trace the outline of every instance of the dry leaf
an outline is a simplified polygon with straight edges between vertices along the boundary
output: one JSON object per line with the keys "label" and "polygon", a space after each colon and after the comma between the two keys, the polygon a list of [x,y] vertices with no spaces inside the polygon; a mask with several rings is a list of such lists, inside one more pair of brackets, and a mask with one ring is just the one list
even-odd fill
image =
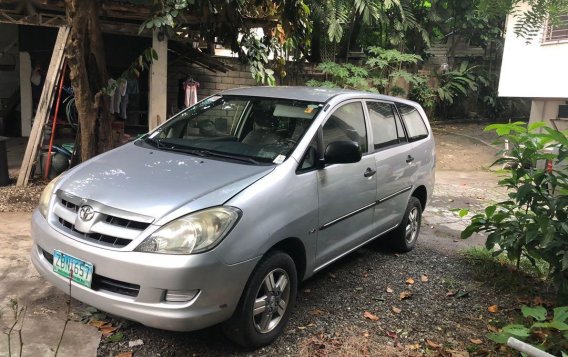
{"label": "dry leaf", "polygon": [[446,294],[447,297],[452,297],[456,295],[457,291],[448,291]]}
{"label": "dry leaf", "polygon": [[111,335],[111,334],[117,330],[117,327],[109,326],[105,327],[101,327],[100,330],[102,333],[103,337],[107,337]]}
{"label": "dry leaf", "polygon": [[426,275],[422,275],[421,277],[421,281],[424,282],[428,282],[429,280],[428,276]]}
{"label": "dry leaf", "polygon": [[300,330],[303,330],[307,328],[303,326],[302,326],[300,326],[296,327]]}
{"label": "dry leaf", "polygon": [[364,337],[368,338],[370,335],[368,331],[365,331],[363,334]]}
{"label": "dry leaf", "polygon": [[372,321],[378,321],[379,319],[379,317],[375,315],[368,311],[365,311],[363,315],[366,318]]}
{"label": "dry leaf", "polygon": [[468,352],[466,351],[462,351],[447,349],[449,350],[445,350],[447,356],[447,353],[450,353],[451,357],[468,357],[470,356]]}
{"label": "dry leaf", "polygon": [[133,353],[132,355],[132,352],[124,352],[122,353],[121,353],[117,355],[113,356],[116,357],[132,357]]}
{"label": "dry leaf", "polygon": [[392,288],[388,287],[386,289],[387,294],[388,293],[393,293],[394,291]]}
{"label": "dry leaf", "polygon": [[365,278],[367,278],[368,277],[368,273],[366,272],[361,275]]}
{"label": "dry leaf", "polygon": [[319,309],[315,309],[308,312],[308,313],[313,316],[320,316],[324,314],[324,311],[323,311]]}
{"label": "dry leaf", "polygon": [[418,350],[420,348],[420,344],[416,343],[418,344],[413,344],[407,345],[407,348],[411,350]]}
{"label": "dry leaf", "polygon": [[337,276],[333,273],[328,273],[329,276],[333,279],[337,278],[335,277]]}
{"label": "dry leaf", "polygon": [[396,339],[397,337],[397,336],[396,332],[392,331],[387,331],[387,336],[393,339]]}
{"label": "dry leaf", "polygon": [[98,320],[93,320],[89,322],[89,325],[97,328],[101,328],[103,326],[108,324],[107,322]]}
{"label": "dry leaf", "polygon": [[426,339],[426,343],[430,348],[437,349],[441,347],[441,345],[434,342],[428,339]]}
{"label": "dry leaf", "polygon": [[492,313],[497,313],[499,310],[497,305],[493,305],[489,307],[488,308],[487,310]]}
{"label": "dry leaf", "polygon": [[400,300],[404,300],[409,298],[412,297],[413,293],[409,291],[404,291],[402,292],[401,292],[399,296]]}
{"label": "dry leaf", "polygon": [[474,339],[472,338],[471,337],[470,342],[474,344],[479,345],[483,343],[481,339]]}
{"label": "dry leaf", "polygon": [[411,285],[414,284],[415,281],[414,280],[412,277],[408,277],[410,278],[407,278],[406,283],[407,284]]}
{"label": "dry leaf", "polygon": [[487,325],[487,329],[492,332],[496,332],[495,333],[499,332],[499,329],[496,327],[491,325]]}
{"label": "dry leaf", "polygon": [[401,313],[402,310],[401,309],[394,306],[393,305],[392,310],[393,312],[397,314]]}

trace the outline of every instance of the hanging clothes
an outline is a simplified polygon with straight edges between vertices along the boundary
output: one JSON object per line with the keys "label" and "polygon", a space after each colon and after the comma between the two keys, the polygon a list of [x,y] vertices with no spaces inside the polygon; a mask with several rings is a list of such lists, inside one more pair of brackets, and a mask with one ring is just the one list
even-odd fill
{"label": "hanging clothes", "polygon": [[116,80],[111,78],[108,81],[108,86],[110,89],[109,95],[110,99],[109,104],[109,112],[114,115],[116,106],[115,105],[115,95],[117,91],[116,85]]}
{"label": "hanging clothes", "polygon": [[183,82],[184,96],[184,107],[188,107],[193,105],[197,103],[198,99],[197,98],[197,89],[199,88],[200,84],[192,78],[190,78]]}

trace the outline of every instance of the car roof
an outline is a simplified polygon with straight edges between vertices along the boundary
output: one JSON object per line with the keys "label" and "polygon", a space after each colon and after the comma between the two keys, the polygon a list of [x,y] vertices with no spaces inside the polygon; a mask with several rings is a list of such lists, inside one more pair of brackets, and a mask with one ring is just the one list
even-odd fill
{"label": "car roof", "polygon": [[323,88],[300,86],[256,86],[254,87],[244,87],[231,89],[221,92],[222,95],[236,95],[262,97],[297,100],[304,101],[324,103],[334,97],[341,95],[346,97],[346,99],[355,98],[369,98],[381,100],[394,101],[411,104],[415,103],[402,99],[368,92],[345,89]]}

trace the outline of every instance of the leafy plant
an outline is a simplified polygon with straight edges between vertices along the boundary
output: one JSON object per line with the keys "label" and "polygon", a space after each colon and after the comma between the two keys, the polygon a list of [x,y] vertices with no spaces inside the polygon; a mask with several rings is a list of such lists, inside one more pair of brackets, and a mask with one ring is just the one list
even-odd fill
{"label": "leafy plant", "polygon": [[459,69],[443,73],[439,77],[440,85],[437,91],[439,97],[441,101],[451,105],[453,104],[455,99],[468,96],[472,92],[476,91],[478,87],[476,80],[476,76],[475,72],[476,66],[469,66],[469,62],[465,61],[460,64]]}
{"label": "leafy plant", "polygon": [[528,323],[524,324],[510,324],[503,327],[500,332],[493,333],[489,333],[487,337],[497,343],[505,344],[510,337],[535,345],[540,349],[553,354],[561,354],[565,357],[568,350],[568,306],[558,307],[554,309],[552,318],[548,319],[549,312],[543,306],[531,307],[523,305],[521,311]]}
{"label": "leafy plant", "polygon": [[[485,244],[487,249],[495,249],[494,255],[504,254],[518,265],[524,255],[534,266],[537,259],[542,259],[550,265],[549,275],[557,289],[560,300],[568,301],[568,176],[566,171],[558,170],[562,161],[568,158],[568,138],[566,134],[548,127],[543,123],[527,124],[520,122],[509,124],[491,124],[484,130],[495,130],[500,137],[508,140],[513,147],[505,156],[497,160],[494,164],[508,164],[511,168],[507,177],[499,181],[499,185],[508,189],[508,200],[486,207],[484,211],[473,216],[470,224],[461,234],[461,238],[468,238],[475,232],[484,232],[489,233]],[[553,163],[555,169],[549,170],[539,165],[547,160]],[[460,215],[467,216],[468,210],[461,210]]]}

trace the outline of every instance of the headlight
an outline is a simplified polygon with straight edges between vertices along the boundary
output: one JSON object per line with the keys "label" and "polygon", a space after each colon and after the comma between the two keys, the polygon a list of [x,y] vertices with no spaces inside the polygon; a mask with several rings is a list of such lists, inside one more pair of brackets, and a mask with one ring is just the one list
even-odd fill
{"label": "headlight", "polygon": [[55,186],[62,176],[63,175],[60,175],[48,183],[48,184],[44,189],[40,197],[38,208],[40,213],[46,218],[47,218],[48,211],[50,202]]}
{"label": "headlight", "polygon": [[222,240],[231,229],[237,221],[240,215],[241,211],[232,207],[215,207],[184,216],[166,224],[143,241],[136,249],[136,251],[169,254],[189,254],[202,252],[212,248]]}

